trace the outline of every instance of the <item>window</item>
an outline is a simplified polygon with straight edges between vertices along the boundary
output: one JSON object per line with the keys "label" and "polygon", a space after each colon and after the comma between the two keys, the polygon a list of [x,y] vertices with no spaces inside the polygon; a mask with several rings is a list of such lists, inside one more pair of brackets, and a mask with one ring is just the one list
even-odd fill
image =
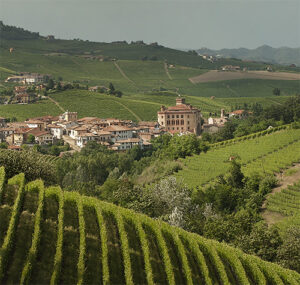
{"label": "window", "polygon": [[176,125],[179,125],[179,120],[176,120]]}
{"label": "window", "polygon": [[186,116],[189,118],[189,115]]}
{"label": "window", "polygon": [[176,118],[179,118],[179,115],[176,115]]}
{"label": "window", "polygon": [[174,130],[174,126],[172,129]]}
{"label": "window", "polygon": [[188,130],[190,130],[190,127],[188,127]]}
{"label": "window", "polygon": [[181,125],[184,125],[184,120],[181,120]]}
{"label": "window", "polygon": [[172,118],[174,118],[174,115],[172,115]]}
{"label": "window", "polygon": [[162,122],[162,126],[164,124],[163,120]]}
{"label": "window", "polygon": [[167,118],[170,118],[170,115],[167,115]]}
{"label": "window", "polygon": [[187,122],[188,126],[190,122],[188,120]]}
{"label": "window", "polygon": [[163,116],[161,116],[161,119],[163,119]]}
{"label": "window", "polygon": [[177,129],[178,130],[179,130],[178,126]]}
{"label": "window", "polygon": [[181,115],[181,118],[184,118],[184,115]]}
{"label": "window", "polygon": [[175,125],[175,120],[172,120],[172,125]]}

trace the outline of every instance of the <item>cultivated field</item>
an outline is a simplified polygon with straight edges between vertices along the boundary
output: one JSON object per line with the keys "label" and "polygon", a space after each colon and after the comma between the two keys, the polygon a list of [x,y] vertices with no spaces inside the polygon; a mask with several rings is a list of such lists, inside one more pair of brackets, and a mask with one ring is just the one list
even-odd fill
{"label": "cultivated field", "polygon": [[279,72],[257,71],[226,71],[212,70],[200,75],[189,78],[190,81],[195,84],[199,83],[219,81],[227,80],[244,79],[258,79],[281,80],[300,80],[300,73]]}
{"label": "cultivated field", "polygon": [[293,163],[300,161],[300,133],[299,129],[287,129],[274,132],[270,134],[266,131],[240,138],[224,143],[218,143],[216,147],[206,152],[182,160],[184,167],[175,175],[183,179],[185,183],[192,187],[200,186],[214,180],[217,176],[226,174],[230,164],[229,159],[230,156],[240,157],[240,161],[242,165],[242,171],[247,175],[251,175],[252,173],[271,174],[289,166]]}
{"label": "cultivated field", "polygon": [[94,198],[82,196],[75,192],[64,192],[58,187],[45,187],[43,181],[39,180],[25,184],[24,175],[20,174],[6,181],[4,168],[0,168],[0,280],[1,284],[212,284],[296,284],[300,282],[300,275],[294,271],[285,269],[275,264],[263,261],[257,257],[244,254],[239,250],[185,231],[167,224],[99,200]]}

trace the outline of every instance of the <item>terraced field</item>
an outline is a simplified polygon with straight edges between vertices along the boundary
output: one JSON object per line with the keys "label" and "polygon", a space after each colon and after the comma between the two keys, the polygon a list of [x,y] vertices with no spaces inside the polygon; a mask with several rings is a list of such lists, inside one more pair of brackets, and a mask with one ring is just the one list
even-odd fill
{"label": "terraced field", "polygon": [[144,284],[285,284],[300,284],[300,275],[293,271],[284,269],[277,265],[263,261],[256,257],[244,254],[239,250],[230,247],[171,226],[125,209],[89,197],[81,196],[75,192],[64,192],[58,187],[46,188],[41,180],[25,184],[24,175],[20,174],[5,182],[5,170],[0,168],[0,284]]}
{"label": "terraced field", "polygon": [[283,231],[290,226],[300,226],[300,180],[293,185],[287,187],[280,192],[274,194],[270,194],[267,199],[267,210],[281,214],[284,218],[279,221],[276,225]]}
{"label": "terraced field", "polygon": [[[218,144],[220,146],[199,155],[187,158],[182,160],[184,167],[175,175],[181,178],[189,185],[193,187],[205,184],[213,180],[218,176],[226,173],[229,166],[229,158],[232,156],[239,157],[242,164],[242,171],[248,175],[254,172],[265,173],[273,173],[292,164],[294,162],[300,161],[300,129],[284,129],[268,135],[266,131],[257,134],[235,140],[231,144],[230,142]],[[263,133],[267,135],[262,136]]]}

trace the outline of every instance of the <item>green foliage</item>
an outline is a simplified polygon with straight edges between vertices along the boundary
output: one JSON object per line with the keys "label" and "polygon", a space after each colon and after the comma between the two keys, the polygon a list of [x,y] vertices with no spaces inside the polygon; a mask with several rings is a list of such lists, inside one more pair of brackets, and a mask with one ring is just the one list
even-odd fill
{"label": "green foliage", "polygon": [[6,172],[7,177],[9,178],[15,175],[20,172],[24,172],[26,179],[30,181],[34,180],[39,178],[44,179],[45,182],[50,183],[56,183],[56,164],[57,158],[52,156],[42,155],[32,151],[26,151],[24,150],[19,152],[7,150],[0,150],[0,165],[5,166]]}
{"label": "green foliage", "polygon": [[[163,263],[161,268],[166,276],[168,283],[173,284],[178,277],[188,284],[194,284],[193,267],[196,263],[196,269],[203,277],[207,284],[213,284],[216,279],[225,284],[246,284],[251,283],[248,273],[249,269],[257,279],[259,284],[266,280],[270,282],[274,279],[276,283],[281,278],[292,284],[296,284],[300,277],[297,273],[282,268],[275,264],[267,263],[250,255],[246,255],[238,250],[214,241],[208,240],[175,227],[171,227],[163,222],[155,221],[147,217],[107,203],[71,192],[63,194],[59,188],[43,188],[40,180],[26,185],[26,191],[39,191],[39,198],[35,201],[36,209],[34,232],[32,237],[31,247],[20,262],[24,264],[21,282],[25,281],[31,283],[33,276],[33,272],[38,273],[35,260],[38,252],[42,252],[43,248],[39,242],[39,236],[43,234],[41,225],[44,221],[43,213],[47,214],[50,205],[45,202],[46,197],[56,197],[59,205],[56,209],[58,216],[58,227],[55,260],[48,260],[44,262],[54,262],[52,273],[51,284],[58,284],[62,258],[67,258],[62,249],[64,236],[68,230],[79,232],[79,242],[74,249],[79,252],[78,259],[71,262],[77,265],[77,283],[81,283],[92,268],[86,268],[86,258],[90,253],[90,248],[86,246],[86,235],[89,221],[83,213],[84,206],[95,210],[95,216],[99,225],[99,234],[101,246],[102,273],[97,280],[105,284],[109,284],[114,276],[110,276],[109,272],[114,264],[107,261],[111,258],[111,250],[120,247],[116,258],[121,261],[122,267],[118,274],[125,276],[126,284],[133,284],[137,272],[145,272],[148,284],[154,284],[154,278],[160,278],[155,264],[156,260],[150,259],[156,249],[149,246],[152,239],[158,247],[157,258],[161,258]],[[19,191],[13,210],[10,225],[1,249],[0,262],[1,273],[0,278],[1,283],[5,279],[8,272],[4,270],[16,248],[9,246],[12,242],[18,225],[18,217],[21,213],[23,202],[21,198],[23,191]],[[63,225],[65,211],[64,202],[73,201],[77,205],[78,211],[77,222],[72,222],[75,227],[67,227]],[[130,249],[131,245],[140,242],[141,246],[137,253],[142,258],[143,262],[133,267],[134,254]],[[116,228],[106,227],[109,215],[102,215],[103,212],[110,213],[116,217]],[[20,183],[20,190],[24,188],[24,174],[9,181],[10,185]],[[118,231],[117,242],[112,248],[108,237],[113,229]],[[131,221],[136,230],[132,232],[124,225],[127,220]],[[194,265],[189,262],[191,253],[196,257]],[[50,279],[42,279],[41,283],[50,283]],[[72,215],[68,212],[69,219],[76,219]],[[72,221],[66,220],[67,225]],[[171,248],[166,245],[173,244]],[[55,226],[50,223],[50,227]],[[178,271],[180,267],[183,271]]]}

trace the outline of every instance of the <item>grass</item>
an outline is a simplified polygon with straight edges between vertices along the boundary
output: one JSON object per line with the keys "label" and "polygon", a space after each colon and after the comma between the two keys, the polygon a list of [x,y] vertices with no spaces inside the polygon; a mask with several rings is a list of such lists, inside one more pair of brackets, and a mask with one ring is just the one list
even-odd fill
{"label": "grass", "polygon": [[[82,281],[87,284],[125,284],[125,280],[130,283],[137,284],[165,284],[172,279],[174,284],[187,284],[203,282],[210,284],[220,283],[243,284],[251,283],[255,278],[262,282],[271,283],[272,271],[278,271],[284,280],[288,279],[296,284],[300,277],[296,272],[284,269],[275,264],[265,262],[255,257],[243,254],[240,250],[201,237],[133,212],[98,200],[94,198],[82,196],[73,192],[63,192],[57,187],[45,188],[45,193],[41,181],[28,183],[36,187],[26,186],[24,199],[15,198],[15,203],[21,203],[19,207],[14,207],[18,217],[12,235],[15,239],[6,263],[0,263],[2,269],[7,268],[0,277],[0,283],[19,283],[29,252],[32,243],[34,227],[36,217],[40,212],[40,240],[35,243],[37,255],[31,255],[32,274],[26,274],[28,284],[48,284],[54,270],[58,270],[59,278],[52,284],[75,284]],[[61,250],[57,241],[60,230],[62,235],[62,263],[54,263],[57,253]],[[7,220],[0,210],[0,225],[7,225]],[[3,197],[7,197],[10,189],[6,184],[3,191]],[[0,209],[9,207],[3,199],[0,205]],[[253,276],[259,266],[263,271]],[[9,181],[11,186],[16,182],[15,178]],[[101,213],[102,219],[98,219],[97,212]],[[103,270],[107,265],[109,274]],[[102,239],[105,230],[107,238]],[[3,181],[6,177],[0,176]]]}
{"label": "grass", "polygon": [[43,100],[36,103],[23,105],[24,104],[18,104],[0,105],[0,113],[2,117],[9,118],[15,117],[19,121],[23,121],[29,118],[47,115],[53,115],[53,116],[57,115],[61,113],[61,111],[55,104],[48,100]]}

